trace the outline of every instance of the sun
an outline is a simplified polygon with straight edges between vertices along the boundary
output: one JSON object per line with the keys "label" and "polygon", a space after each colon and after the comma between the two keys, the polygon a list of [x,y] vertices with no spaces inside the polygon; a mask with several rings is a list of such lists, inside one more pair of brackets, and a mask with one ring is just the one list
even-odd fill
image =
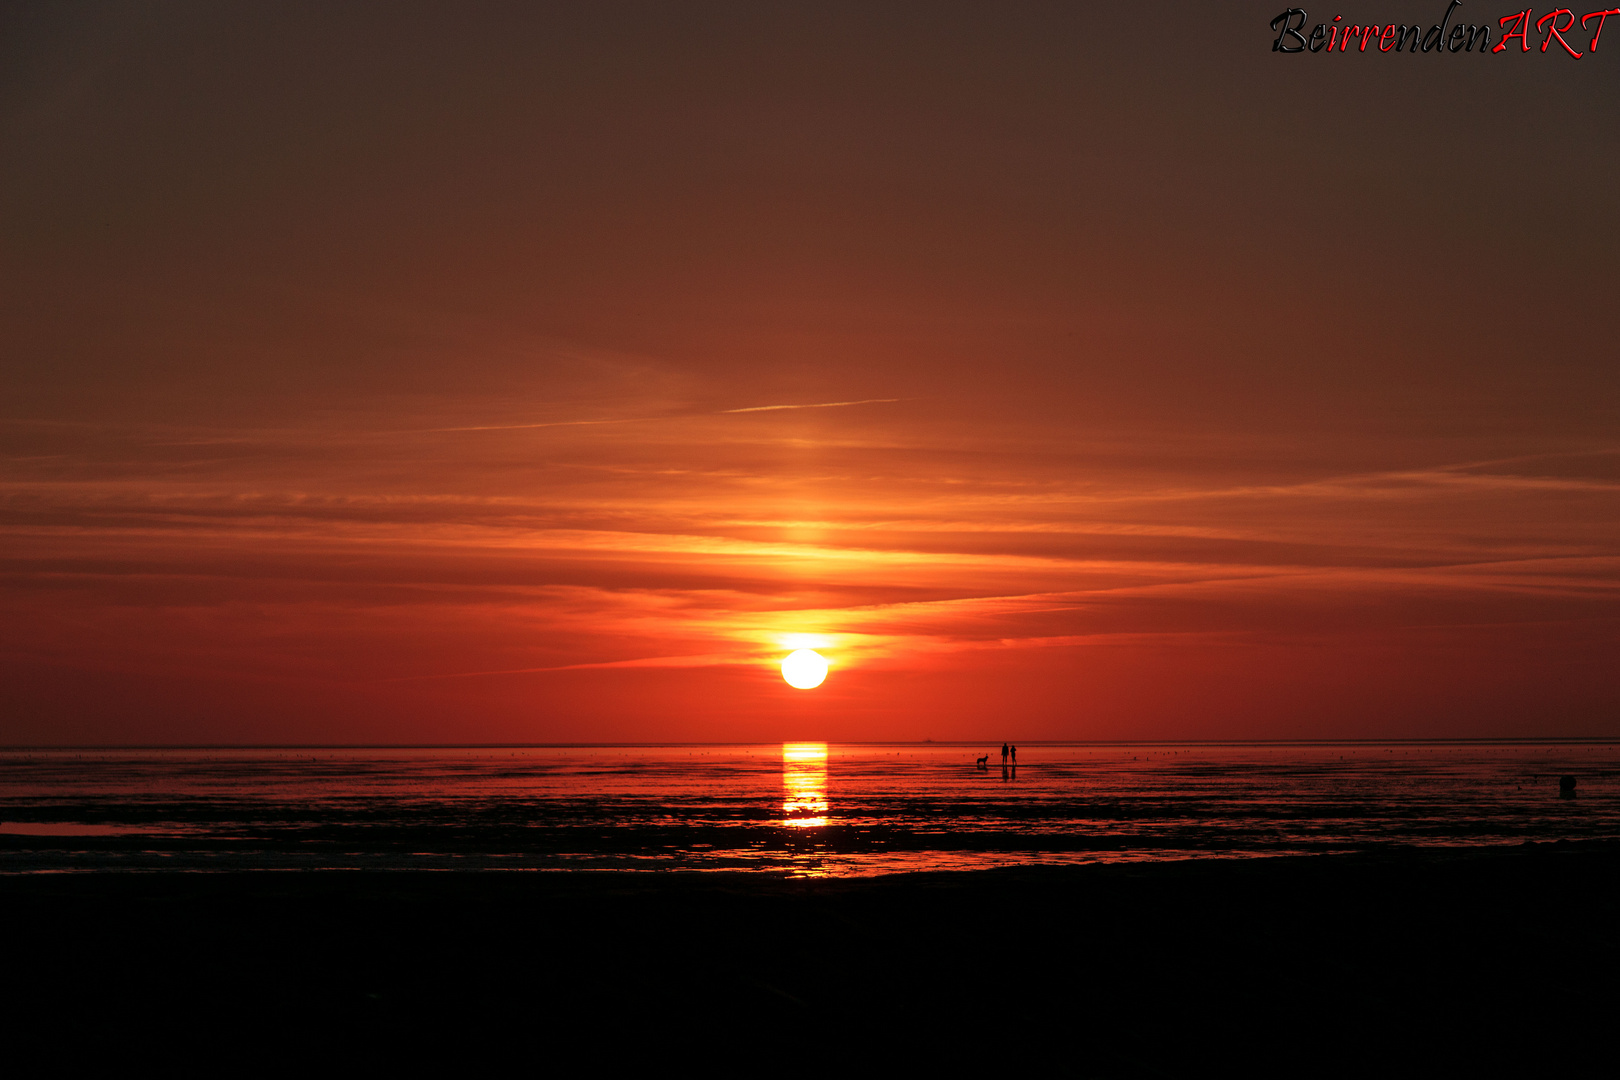
{"label": "sun", "polygon": [[811,689],[821,685],[825,679],[828,668],[827,660],[817,652],[811,649],[800,649],[791,653],[782,661],[781,668],[784,679],[793,687],[801,689]]}

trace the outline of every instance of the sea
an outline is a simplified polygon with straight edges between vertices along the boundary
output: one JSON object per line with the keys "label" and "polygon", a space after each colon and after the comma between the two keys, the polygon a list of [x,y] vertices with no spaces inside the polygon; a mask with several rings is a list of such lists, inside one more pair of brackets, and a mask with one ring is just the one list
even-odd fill
{"label": "sea", "polygon": [[1620,744],[1609,740],[1367,743],[1025,743],[1004,767],[999,744],[840,744],[102,749],[0,750],[0,873],[289,870],[748,871],[791,877],[854,876],[1031,865],[1317,854],[1417,847],[1503,845],[1620,838]]}

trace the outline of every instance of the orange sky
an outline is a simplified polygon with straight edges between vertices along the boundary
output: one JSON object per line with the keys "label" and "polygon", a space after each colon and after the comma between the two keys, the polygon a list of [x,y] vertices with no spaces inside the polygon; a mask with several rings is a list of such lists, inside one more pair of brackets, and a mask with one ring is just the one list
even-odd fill
{"label": "orange sky", "polygon": [[[873,13],[867,6],[605,5],[563,13],[519,7],[95,6],[10,9],[0,24],[0,743],[361,742],[1347,737],[1620,734],[1620,446],[1615,351],[1619,50],[1586,57],[1274,56],[1266,6],[1185,4],[1146,8],[953,5]],[[789,689],[774,664],[799,644],[819,646],[834,666],[819,690]],[[1445,6],[1399,2],[1388,19],[1435,20]]]}

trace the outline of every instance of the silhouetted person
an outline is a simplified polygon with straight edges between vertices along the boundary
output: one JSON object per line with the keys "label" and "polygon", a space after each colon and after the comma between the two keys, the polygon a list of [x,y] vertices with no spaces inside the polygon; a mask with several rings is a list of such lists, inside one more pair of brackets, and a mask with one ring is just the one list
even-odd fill
{"label": "silhouetted person", "polygon": [[1010,747],[1011,764],[1015,769],[1017,764],[1016,755],[1016,746]]}
{"label": "silhouetted person", "polygon": [[1577,780],[1575,776],[1569,775],[1563,775],[1559,781],[1560,797],[1567,798],[1573,798],[1576,794]]}

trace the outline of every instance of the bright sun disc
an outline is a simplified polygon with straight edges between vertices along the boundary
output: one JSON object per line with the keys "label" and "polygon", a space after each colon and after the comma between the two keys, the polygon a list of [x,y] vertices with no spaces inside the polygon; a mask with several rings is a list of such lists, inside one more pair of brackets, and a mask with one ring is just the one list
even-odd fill
{"label": "bright sun disc", "polygon": [[819,686],[825,679],[828,668],[827,660],[813,649],[800,649],[791,653],[782,661],[781,670],[784,678],[791,686],[801,689],[810,689]]}

